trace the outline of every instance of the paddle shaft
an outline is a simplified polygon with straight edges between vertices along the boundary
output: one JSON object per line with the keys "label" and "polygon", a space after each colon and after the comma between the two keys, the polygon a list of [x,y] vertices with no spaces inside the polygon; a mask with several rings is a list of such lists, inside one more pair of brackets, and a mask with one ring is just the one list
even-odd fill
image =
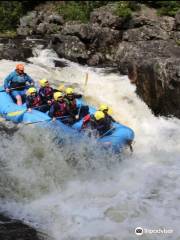
{"label": "paddle shaft", "polygon": [[[84,86],[83,93],[83,97],[85,94],[85,92],[88,81],[88,73],[86,73],[85,81]],[[79,118],[80,113],[82,106],[82,102],[81,104],[78,111],[77,118],[78,120]]]}
{"label": "paddle shaft", "polygon": [[[53,120],[51,119],[45,119],[47,120],[38,121],[26,123],[24,123],[24,125],[28,125],[42,122],[51,121]],[[55,118],[57,119],[63,119],[68,117],[70,116],[64,116],[60,117]]]}
{"label": "paddle shaft", "polygon": [[99,137],[97,138],[100,139],[109,133],[116,128],[114,127],[111,128]]}
{"label": "paddle shaft", "polygon": [[[22,86],[20,87],[12,88],[8,88],[10,92],[11,91],[16,90],[22,88]],[[2,89],[4,90],[0,90],[0,92],[6,92],[6,89]]]}

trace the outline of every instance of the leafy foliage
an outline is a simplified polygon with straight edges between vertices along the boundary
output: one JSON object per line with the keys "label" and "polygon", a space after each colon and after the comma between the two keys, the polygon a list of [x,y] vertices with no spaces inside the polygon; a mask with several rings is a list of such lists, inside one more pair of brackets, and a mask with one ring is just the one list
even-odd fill
{"label": "leafy foliage", "polygon": [[11,30],[9,31],[15,30],[19,21],[19,18],[25,14],[28,11],[32,10],[35,6],[39,4],[40,3],[45,2],[47,1],[41,1],[35,0],[33,1],[21,1],[23,2],[17,1],[1,1],[0,4],[0,32],[7,32],[7,30]]}
{"label": "leafy foliage", "polygon": [[65,19],[66,20],[70,21],[71,20],[78,20],[82,22],[86,22],[89,20],[90,14],[93,10],[95,8],[97,8],[107,4],[110,1],[64,1],[63,3],[59,4],[58,9],[59,14],[63,15]]}
{"label": "leafy foliage", "polygon": [[131,18],[132,14],[132,11],[136,9],[136,5],[135,7],[136,2],[134,5],[132,1],[118,1],[117,4],[115,13],[120,17],[122,17],[126,19],[127,19]]}
{"label": "leafy foliage", "polygon": [[161,15],[175,16],[176,13],[179,9],[180,11],[180,2],[178,1],[143,1],[141,2],[149,6],[157,9],[158,10],[158,14]]}

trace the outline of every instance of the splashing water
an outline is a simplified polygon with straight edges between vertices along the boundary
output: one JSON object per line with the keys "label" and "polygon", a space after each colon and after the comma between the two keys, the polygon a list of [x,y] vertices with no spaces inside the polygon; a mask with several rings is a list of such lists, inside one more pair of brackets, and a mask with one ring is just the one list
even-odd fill
{"label": "splashing water", "polygon": [[[135,86],[131,85],[127,77],[112,73],[108,73],[102,69],[97,69],[79,65],[63,59],[59,59],[53,51],[48,49],[44,50],[35,49],[33,58],[29,59],[30,63],[25,63],[27,73],[31,75],[36,81],[45,77],[55,86],[62,84],[74,86],[77,91],[84,91],[85,76],[88,71],[88,83],[85,92],[86,101],[97,108],[100,103],[106,103],[112,108],[115,119],[132,128],[136,135],[133,155],[126,154],[119,156],[108,153],[98,148],[93,141],[82,139],[77,143],[62,133],[63,144],[57,140],[51,131],[38,128],[34,125],[26,127],[21,127],[11,135],[3,134],[0,144],[1,155],[0,160],[0,177],[1,181],[0,190],[0,207],[2,211],[6,211],[9,215],[23,220],[50,236],[49,239],[62,240],[132,240],[137,238],[134,232],[136,227],[155,229],[164,228],[173,230],[173,234],[144,234],[143,240],[169,239],[178,240],[180,235],[179,225],[180,219],[180,208],[179,204],[180,194],[180,120],[175,118],[167,119],[163,117],[155,117],[147,106],[138,97],[135,92]],[[1,69],[0,76],[1,81],[14,67],[16,62],[0,60]],[[54,60],[64,61],[68,65],[63,68],[54,68]]]}

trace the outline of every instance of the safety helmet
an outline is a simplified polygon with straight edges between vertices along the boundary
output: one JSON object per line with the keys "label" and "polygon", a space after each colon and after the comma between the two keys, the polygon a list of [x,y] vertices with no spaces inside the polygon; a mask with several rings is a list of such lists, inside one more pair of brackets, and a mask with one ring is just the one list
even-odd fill
{"label": "safety helmet", "polygon": [[100,111],[108,111],[109,108],[108,107],[106,104],[101,104],[99,108]]}
{"label": "safety helmet", "polygon": [[55,101],[59,100],[57,99],[64,96],[63,95],[61,92],[55,92],[53,96],[54,96]]}
{"label": "safety helmet", "polygon": [[43,79],[39,80],[39,83],[41,87],[45,87],[48,83],[48,80],[46,79]]}
{"label": "safety helmet", "polygon": [[33,87],[32,87],[28,89],[27,92],[29,95],[30,95],[37,92],[37,90]]}
{"label": "safety helmet", "polygon": [[101,111],[96,111],[94,115],[94,116],[97,121],[105,118],[105,116],[103,112]]}
{"label": "safety helmet", "polygon": [[24,65],[22,64],[17,64],[16,66],[16,70],[23,71],[24,71]]}
{"label": "safety helmet", "polygon": [[68,87],[68,89],[67,87],[65,91],[67,95],[72,95],[74,92],[72,88]]}

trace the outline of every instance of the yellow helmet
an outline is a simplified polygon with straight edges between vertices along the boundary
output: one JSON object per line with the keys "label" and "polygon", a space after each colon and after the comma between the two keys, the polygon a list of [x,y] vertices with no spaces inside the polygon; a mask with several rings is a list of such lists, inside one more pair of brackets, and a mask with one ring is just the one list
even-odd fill
{"label": "yellow helmet", "polygon": [[103,112],[101,111],[96,111],[94,115],[94,116],[97,121],[102,119],[106,117],[105,116]]}
{"label": "yellow helmet", "polygon": [[67,87],[65,91],[67,95],[73,94],[74,92],[72,88],[68,87],[68,89]]}
{"label": "yellow helmet", "polygon": [[30,95],[37,92],[37,90],[33,87],[32,87],[28,89],[27,92],[29,95]]}
{"label": "yellow helmet", "polygon": [[48,80],[46,79],[43,79],[39,80],[39,82],[41,87],[45,87],[48,83]]}
{"label": "yellow helmet", "polygon": [[100,111],[108,111],[109,108],[108,107],[106,104],[101,104],[99,108]]}
{"label": "yellow helmet", "polygon": [[64,96],[63,95],[61,92],[55,92],[53,96],[54,96],[55,101],[59,100],[57,99]]}

